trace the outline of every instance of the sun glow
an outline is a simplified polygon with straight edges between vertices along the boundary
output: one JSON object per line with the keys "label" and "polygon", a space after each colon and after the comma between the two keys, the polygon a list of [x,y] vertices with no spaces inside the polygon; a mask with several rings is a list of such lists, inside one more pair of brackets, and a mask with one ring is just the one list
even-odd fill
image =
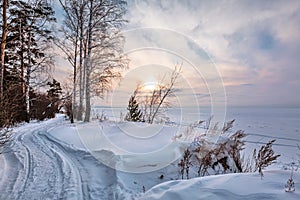
{"label": "sun glow", "polygon": [[158,83],[156,82],[147,82],[142,85],[142,89],[146,92],[151,92],[158,88]]}

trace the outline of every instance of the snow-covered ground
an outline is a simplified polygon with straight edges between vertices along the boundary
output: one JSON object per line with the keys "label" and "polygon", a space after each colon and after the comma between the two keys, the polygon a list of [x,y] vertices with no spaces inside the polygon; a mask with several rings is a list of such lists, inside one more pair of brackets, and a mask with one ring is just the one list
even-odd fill
{"label": "snow-covered ground", "polygon": [[[300,174],[295,166],[294,178],[296,191],[292,193],[284,193],[284,186],[291,173],[289,163],[296,162],[296,166],[299,160],[297,153],[300,138],[298,134],[300,121],[298,110],[286,111],[285,116],[279,117],[275,113],[260,117],[254,113],[248,112],[241,115],[229,114],[230,119],[237,118],[238,127],[251,132],[247,139],[246,148],[252,149],[273,138],[277,139],[277,143],[274,147],[275,151],[281,155],[279,162],[267,170],[262,180],[258,174],[232,174],[212,176],[179,181],[180,177],[176,159],[180,157],[183,149],[187,144],[181,141],[174,140],[174,136],[179,134],[186,129],[186,125],[179,128],[177,123],[164,126],[112,121],[70,124],[60,114],[57,118],[42,122],[35,122],[21,125],[13,129],[14,134],[12,140],[2,151],[0,155],[0,199],[300,199]],[[109,119],[118,119],[112,116],[108,115]],[[273,124],[277,129],[272,128]]]}
{"label": "snow-covered ground", "polygon": [[[157,200],[162,199],[167,200],[171,200],[175,199],[179,200],[192,199],[198,199],[221,200],[225,199],[232,200],[258,200],[262,199],[294,200],[298,200],[300,197],[300,192],[288,193],[283,190],[285,181],[290,174],[285,171],[269,171],[265,173],[265,177],[261,180],[259,175],[251,173],[218,175],[178,181],[170,181],[154,187],[143,196],[140,200]],[[298,172],[294,178],[299,181],[300,175]],[[298,189],[300,186],[299,182],[295,184]]]}

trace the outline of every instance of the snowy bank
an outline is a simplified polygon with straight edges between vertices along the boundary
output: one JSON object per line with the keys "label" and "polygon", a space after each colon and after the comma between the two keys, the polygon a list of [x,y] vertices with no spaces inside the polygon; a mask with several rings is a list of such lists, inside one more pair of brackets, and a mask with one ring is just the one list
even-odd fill
{"label": "snowy bank", "polygon": [[296,192],[285,192],[284,188],[286,182],[290,176],[290,171],[266,171],[262,180],[258,173],[231,174],[210,176],[185,180],[169,181],[156,186],[149,190],[139,200],[180,200],[184,200],[188,199],[195,200],[201,199],[218,200],[228,199],[231,200],[256,200],[261,199],[300,200],[300,184],[298,180],[300,179],[300,172],[294,174]]}

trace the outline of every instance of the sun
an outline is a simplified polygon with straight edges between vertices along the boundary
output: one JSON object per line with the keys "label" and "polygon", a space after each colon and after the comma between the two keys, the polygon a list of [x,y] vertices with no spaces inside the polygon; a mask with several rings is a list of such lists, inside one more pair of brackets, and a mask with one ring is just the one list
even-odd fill
{"label": "sun", "polygon": [[142,90],[144,90],[146,92],[151,92],[157,89],[159,84],[156,82],[145,82],[142,86]]}

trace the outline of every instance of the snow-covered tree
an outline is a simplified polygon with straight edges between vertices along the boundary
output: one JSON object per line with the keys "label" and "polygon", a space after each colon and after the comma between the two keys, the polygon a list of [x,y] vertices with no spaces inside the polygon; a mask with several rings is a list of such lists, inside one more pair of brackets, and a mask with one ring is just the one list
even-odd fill
{"label": "snow-covered tree", "polygon": [[29,121],[30,105],[30,98],[29,91],[40,86],[45,86],[50,75],[50,70],[53,65],[52,55],[50,54],[53,38],[50,25],[55,21],[54,12],[47,0],[16,0],[12,1],[4,0],[2,12],[4,20],[2,25],[1,52],[0,80],[1,84],[0,125],[8,126],[12,123],[23,121]]}
{"label": "snow-covered tree", "polygon": [[127,108],[128,112],[125,118],[125,120],[129,121],[133,121],[138,122],[142,121],[142,113],[140,109],[139,110],[139,105],[136,99],[136,92],[130,97],[129,101],[128,106]]}
{"label": "snow-covered tree", "polygon": [[[71,122],[74,122],[74,118],[75,116],[78,120],[82,120],[83,105],[84,91],[83,73],[84,69],[83,63],[86,53],[85,49],[86,43],[85,35],[87,34],[86,28],[87,14],[86,10],[87,8],[87,0],[59,0],[60,3],[65,13],[65,17],[62,25],[58,32],[64,36],[57,40],[56,39],[56,44],[65,55],[68,62],[72,65],[73,69],[73,88],[72,101]],[[79,87],[79,106],[76,101],[77,95],[77,87]]]}
{"label": "snow-covered tree", "polygon": [[[85,90],[86,98],[85,117],[84,121],[88,122],[90,120],[91,104],[91,94],[93,83],[92,78],[92,74],[96,72],[100,72],[95,79],[99,78],[100,81],[109,82],[109,80],[118,76],[120,74],[113,69],[126,67],[127,60],[121,56],[123,44],[121,38],[123,37],[119,34],[119,30],[126,20],[123,19],[126,9],[125,10],[126,2],[122,0],[104,0],[100,1],[96,0],[89,0],[88,7],[88,13],[89,15],[87,31],[88,32],[87,39],[87,55],[85,69]],[[93,58],[93,55],[97,55],[97,59]]]}
{"label": "snow-covered tree", "polygon": [[45,85],[49,76],[49,71],[53,63],[52,57],[49,53],[49,50],[54,37],[50,28],[50,24],[55,21],[54,12],[49,3],[45,0],[37,0],[33,1],[11,1],[9,9],[10,17],[10,22],[8,30],[9,34],[7,38],[7,50],[6,55],[7,63],[6,70],[8,70],[15,75],[19,76],[23,79],[22,84],[22,88],[26,103],[26,108],[27,116],[29,116],[30,102],[29,94],[30,88],[42,83]]}
{"label": "snow-covered tree", "polygon": [[[74,68],[73,108],[76,103],[76,84],[79,84],[79,106],[77,112],[77,119],[81,121],[83,109],[85,112],[85,117],[84,121],[89,121],[91,109],[90,101],[93,94],[102,96],[104,91],[109,90],[113,79],[120,77],[119,70],[127,66],[128,61],[123,55],[123,47],[124,39],[120,32],[121,25],[125,22],[124,18],[126,2],[122,0],[82,0],[78,1],[72,0],[59,0],[66,14],[62,32],[67,40],[57,42],[62,48],[61,48],[67,56]],[[85,110],[83,107],[83,99],[85,96]],[[77,70],[79,73],[79,78],[77,75]]]}

